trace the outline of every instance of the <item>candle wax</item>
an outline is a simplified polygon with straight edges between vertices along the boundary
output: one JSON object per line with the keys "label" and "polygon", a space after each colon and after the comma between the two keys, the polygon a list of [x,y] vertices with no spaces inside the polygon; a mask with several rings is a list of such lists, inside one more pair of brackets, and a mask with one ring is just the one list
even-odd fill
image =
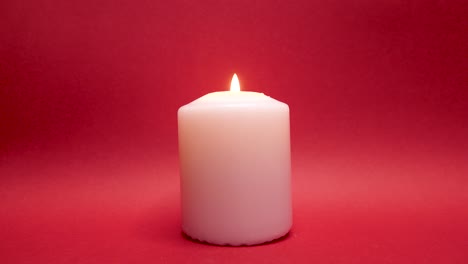
{"label": "candle wax", "polygon": [[182,230],[190,237],[213,244],[248,245],[263,243],[284,236],[290,230],[292,223],[290,163],[289,106],[261,93],[249,92],[235,92],[227,91],[208,94],[180,108],[178,112],[178,123],[181,188]]}

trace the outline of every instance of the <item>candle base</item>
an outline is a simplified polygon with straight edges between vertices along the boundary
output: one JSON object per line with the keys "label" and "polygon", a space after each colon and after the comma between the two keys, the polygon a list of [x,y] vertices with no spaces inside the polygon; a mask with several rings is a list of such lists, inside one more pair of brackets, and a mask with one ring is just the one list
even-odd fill
{"label": "candle base", "polygon": [[187,232],[182,230],[183,235],[188,239],[195,242],[212,245],[223,246],[239,247],[244,246],[252,246],[271,243],[276,241],[280,241],[288,236],[290,232],[290,227],[285,231],[283,231],[264,238],[254,239],[247,241],[231,241],[219,239],[215,239],[203,238],[196,236],[194,236]]}

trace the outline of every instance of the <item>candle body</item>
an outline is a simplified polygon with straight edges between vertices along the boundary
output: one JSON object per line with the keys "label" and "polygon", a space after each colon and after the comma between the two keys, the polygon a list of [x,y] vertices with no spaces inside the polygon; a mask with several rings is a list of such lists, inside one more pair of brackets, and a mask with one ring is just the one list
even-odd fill
{"label": "candle body", "polygon": [[248,245],[263,243],[280,237],[288,233],[292,224],[290,161],[289,107],[285,104],[259,93],[247,92],[220,92],[209,94],[179,109],[178,113],[179,147],[181,188],[182,229],[190,237],[213,244]]}

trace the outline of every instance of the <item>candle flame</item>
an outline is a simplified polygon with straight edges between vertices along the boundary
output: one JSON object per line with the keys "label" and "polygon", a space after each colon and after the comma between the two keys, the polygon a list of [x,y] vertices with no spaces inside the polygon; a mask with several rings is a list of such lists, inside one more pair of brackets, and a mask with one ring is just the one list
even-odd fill
{"label": "candle flame", "polygon": [[231,81],[230,91],[235,92],[240,92],[240,85],[239,80],[237,76],[238,75],[234,73],[234,74]]}

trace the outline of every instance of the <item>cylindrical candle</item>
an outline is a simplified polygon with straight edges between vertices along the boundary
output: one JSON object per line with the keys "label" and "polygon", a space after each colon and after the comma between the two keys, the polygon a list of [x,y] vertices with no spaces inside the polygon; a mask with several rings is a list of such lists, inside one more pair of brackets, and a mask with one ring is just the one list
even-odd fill
{"label": "cylindrical candle", "polygon": [[209,93],[208,94],[180,108],[178,112],[178,125],[181,191],[182,227],[184,233],[195,239],[213,244],[230,245],[251,245],[267,242],[286,235],[290,231],[292,220],[290,157],[289,106],[261,93],[233,91]]}

